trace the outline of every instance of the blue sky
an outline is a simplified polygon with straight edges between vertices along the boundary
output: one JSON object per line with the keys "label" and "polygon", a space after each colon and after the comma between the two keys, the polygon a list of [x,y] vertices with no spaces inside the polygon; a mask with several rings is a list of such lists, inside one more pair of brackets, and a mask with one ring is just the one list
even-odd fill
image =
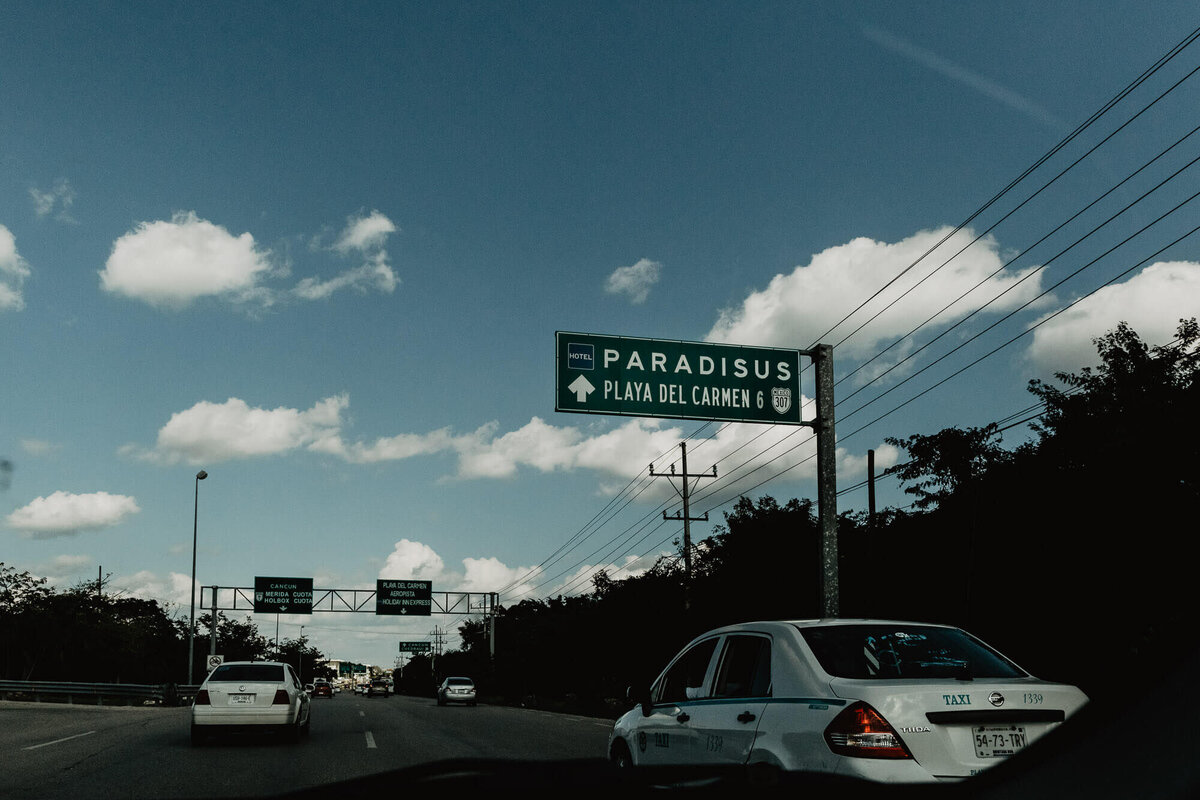
{"label": "blue sky", "polygon": [[[1109,255],[1106,251],[1195,193],[1196,167],[1154,187],[1196,157],[1198,45],[1190,45],[1057,152],[1054,148],[1200,25],[1192,3],[509,3],[79,4],[9,3],[0,13],[0,451],[12,465],[0,494],[0,560],[65,586],[111,572],[110,589],[163,600],[187,614],[195,474],[200,468],[197,584],[251,586],[256,575],[312,576],[318,588],[372,588],[377,578],[429,578],[437,591],[502,591],[502,603],[587,589],[595,568],[626,575],[650,565],[680,531],[660,518],[674,492],[646,466],[668,467],[687,438],[691,471],[719,469],[692,510],[719,519],[741,493],[816,497],[807,429],[555,413],[555,330],[791,348],[836,345],[840,488],[861,482],[868,448],[884,468],[899,457],[884,438],[1002,420],[1030,405],[1026,382],[1091,362],[1092,339],[1126,319],[1151,342],[1169,342],[1178,318],[1200,312],[1200,239],[1179,239],[1196,225],[1189,203]],[[281,635],[308,634],[329,656],[391,664],[398,640],[421,639],[458,618],[399,621],[345,613],[281,618]],[[938,388],[926,389],[1026,330],[1028,334]],[[907,504],[894,481],[882,482],[880,504]],[[1049,153],[1047,161],[974,218],[975,212]],[[865,489],[841,495],[839,510],[865,508]],[[1122,180],[1180,139],[1180,144],[1124,184]],[[1013,446],[1030,435],[1020,426],[1004,434]]]}

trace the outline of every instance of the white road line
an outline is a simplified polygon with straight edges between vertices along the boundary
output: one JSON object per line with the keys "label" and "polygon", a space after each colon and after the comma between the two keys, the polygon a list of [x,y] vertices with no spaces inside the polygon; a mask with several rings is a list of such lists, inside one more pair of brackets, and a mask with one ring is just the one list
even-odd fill
{"label": "white road line", "polygon": [[360,717],[365,717],[365,712],[364,712],[360,710],[358,713],[359,713]]}
{"label": "white road line", "polygon": [[367,749],[377,749],[375,741],[371,732],[367,731],[365,734]]}
{"label": "white road line", "polygon": [[93,734],[97,731],[92,730],[87,732],[40,744],[25,747],[21,750],[31,750],[68,741],[74,739]]}

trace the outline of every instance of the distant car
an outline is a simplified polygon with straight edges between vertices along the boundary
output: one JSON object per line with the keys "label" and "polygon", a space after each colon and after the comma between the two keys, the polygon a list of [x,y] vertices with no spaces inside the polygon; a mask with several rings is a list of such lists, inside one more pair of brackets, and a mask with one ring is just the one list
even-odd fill
{"label": "distant car", "polygon": [[389,697],[390,691],[389,686],[386,680],[381,678],[377,679],[372,679],[367,686],[365,694],[369,697],[377,694],[381,694],[385,697]]}
{"label": "distant car", "polygon": [[312,697],[327,697],[332,699],[334,695],[334,687],[325,679],[319,678],[314,680],[313,688],[310,693]]}
{"label": "distant car", "polygon": [[630,691],[639,705],[618,719],[609,738],[608,756],[617,766],[724,764],[835,774],[882,782],[930,782],[968,778],[1020,751],[1080,709],[1088,700],[1077,687],[1038,680],[978,639],[955,627],[892,621],[844,619],[745,623],[716,629],[695,638],[671,661],[647,692]]}
{"label": "distant car", "polygon": [[290,664],[278,662],[225,662],[209,674],[196,693],[191,710],[191,740],[193,745],[202,744],[205,735],[236,731],[257,731],[273,729],[296,742],[309,733],[310,723],[310,699]]}
{"label": "distant car", "polygon": [[472,706],[476,705],[476,690],[473,680],[467,677],[447,677],[437,689],[437,700],[439,707],[454,702],[467,704]]}

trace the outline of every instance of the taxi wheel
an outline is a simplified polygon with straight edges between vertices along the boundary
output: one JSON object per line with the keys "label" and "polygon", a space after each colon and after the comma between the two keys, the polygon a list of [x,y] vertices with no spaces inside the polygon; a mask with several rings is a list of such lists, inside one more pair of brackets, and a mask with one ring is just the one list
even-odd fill
{"label": "taxi wheel", "polygon": [[627,746],[623,740],[618,739],[614,744],[611,751],[610,756],[611,763],[619,769],[626,769],[633,766],[631,754]]}
{"label": "taxi wheel", "polygon": [[190,730],[190,742],[192,746],[201,746],[204,742],[204,734],[200,727],[192,723]]}

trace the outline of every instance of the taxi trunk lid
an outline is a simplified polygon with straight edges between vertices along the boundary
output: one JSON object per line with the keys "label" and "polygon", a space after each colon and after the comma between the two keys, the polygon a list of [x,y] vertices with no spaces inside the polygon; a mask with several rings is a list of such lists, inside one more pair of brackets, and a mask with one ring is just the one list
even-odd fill
{"label": "taxi trunk lid", "polygon": [[868,702],[891,725],[917,762],[936,778],[962,778],[976,774],[1028,746],[1086,704],[1086,695],[1072,686],[1030,679],[959,681],[924,681],[916,687],[911,681],[835,679],[830,684],[835,696]]}

